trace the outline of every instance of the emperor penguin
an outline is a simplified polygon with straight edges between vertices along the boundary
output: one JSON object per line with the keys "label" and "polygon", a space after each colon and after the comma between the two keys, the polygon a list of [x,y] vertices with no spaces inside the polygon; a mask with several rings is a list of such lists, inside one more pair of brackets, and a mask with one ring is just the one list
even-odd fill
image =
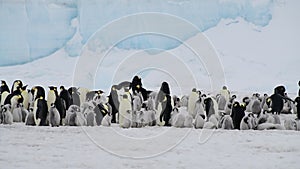
{"label": "emperor penguin", "polygon": [[229,101],[230,95],[230,93],[226,86],[223,86],[222,90],[220,91],[220,95],[224,96],[225,99],[227,101],[225,102]]}
{"label": "emperor penguin", "polygon": [[35,123],[33,111],[33,108],[30,108],[25,120],[25,125],[35,126],[36,124]]}
{"label": "emperor penguin", "polygon": [[268,106],[266,102],[268,98],[268,95],[266,94],[264,94],[261,100],[262,100],[261,105],[262,112],[267,112],[268,110]]}
{"label": "emperor penguin", "polygon": [[22,87],[21,87],[20,91],[21,89],[21,94],[23,98],[23,103],[22,103],[24,108],[27,110],[28,110],[29,106],[29,94],[27,90],[27,85],[26,85]]}
{"label": "emperor penguin", "polygon": [[25,122],[26,120],[26,116],[27,116],[29,112],[23,105],[24,104],[20,104],[21,108],[22,118],[22,122]]}
{"label": "emperor penguin", "polygon": [[76,116],[75,117],[75,125],[78,126],[86,126],[87,124],[86,118],[85,118],[83,114],[79,111],[80,112],[75,112]]}
{"label": "emperor penguin", "polygon": [[240,126],[240,130],[246,130],[255,129],[257,126],[256,119],[252,113],[247,114],[249,115],[244,116],[241,122]]}
{"label": "emperor penguin", "polygon": [[41,95],[40,98],[37,98],[34,103],[34,106],[33,111],[35,124],[38,126],[46,126],[47,124],[48,109],[47,102]]}
{"label": "emperor penguin", "polygon": [[261,103],[257,98],[252,101],[251,110],[252,113],[257,115],[258,116],[259,116],[262,110],[261,107]]}
{"label": "emperor penguin", "polygon": [[184,108],[174,108],[172,112],[172,116],[170,120],[172,126],[177,127],[184,127],[185,119],[185,115],[189,113],[184,114],[181,110]]}
{"label": "emperor penguin", "polygon": [[19,108],[19,103],[20,105],[23,101],[23,99],[22,95],[18,94],[20,95],[15,95],[12,97],[10,102],[11,106],[11,112],[13,113],[15,108]]}
{"label": "emperor penguin", "polygon": [[246,108],[245,104],[239,104],[239,102],[234,102],[233,107],[232,105],[232,110],[231,117],[233,121],[234,130],[235,129],[241,130],[240,129],[240,125],[242,120],[245,115],[245,112]]}
{"label": "emperor penguin", "polygon": [[18,86],[19,88],[23,87],[23,84],[21,80],[15,80],[13,83],[12,87],[11,92],[13,92],[17,90],[18,90]]}
{"label": "emperor penguin", "polygon": [[300,120],[300,96],[298,96],[298,98],[297,96],[295,100],[296,104],[296,109],[297,115],[297,119]]}
{"label": "emperor penguin", "polygon": [[8,86],[4,80],[1,80],[0,95],[0,106],[3,105],[4,105],[4,100],[5,102],[6,98],[10,93],[9,87]]}
{"label": "emperor penguin", "polygon": [[64,100],[66,110],[68,110],[71,105],[71,97],[70,93],[66,90],[64,86],[60,86],[60,92],[59,94],[60,98]]}
{"label": "emperor penguin", "polygon": [[286,119],[284,122],[284,126],[286,130],[300,130],[300,128],[299,124],[300,124],[298,120],[298,122],[294,119]]}
{"label": "emperor penguin", "polygon": [[123,97],[120,102],[119,109],[119,123],[122,128],[129,128],[131,125],[131,120],[132,106],[131,101],[128,99],[128,95],[124,94],[126,95],[123,95]]}
{"label": "emperor penguin", "polygon": [[51,86],[49,87],[50,91],[48,92],[47,99],[48,111],[50,111],[51,105],[52,103],[55,104],[56,109],[57,109],[60,115],[60,124],[63,125],[66,114],[66,107],[65,107],[66,105],[63,99],[60,97],[58,95],[57,87]]}
{"label": "emperor penguin", "polygon": [[219,122],[219,127],[217,128],[225,129],[229,130],[234,129],[232,117],[231,119],[230,115],[224,115]]}
{"label": "emperor penguin", "polygon": [[60,123],[60,115],[54,103],[51,103],[49,111],[49,123],[51,127],[59,127]]}
{"label": "emperor penguin", "polygon": [[224,112],[225,112],[225,110],[226,102],[227,102],[224,96],[222,95],[218,95],[217,98],[217,100],[219,111]]}
{"label": "emperor penguin", "polygon": [[109,94],[108,98],[108,102],[111,106],[112,110],[112,115],[111,113],[112,118],[111,122],[114,123],[116,123],[116,116],[118,112],[119,104],[118,94],[116,89],[116,85],[113,85],[111,88],[110,94]]}
{"label": "emperor penguin", "polygon": [[80,101],[80,93],[79,93],[77,88],[75,87],[70,87],[68,90],[68,91],[71,96],[71,105],[75,105],[80,106],[81,102]]}
{"label": "emperor penguin", "polygon": [[22,112],[20,103],[17,103],[14,108],[12,112],[13,118],[13,122],[22,122]]}
{"label": "emperor penguin", "polygon": [[80,107],[76,105],[71,105],[67,111],[66,113],[65,124],[66,125],[70,126],[74,126],[76,125],[75,123],[76,117],[75,119],[77,112],[81,112]]}
{"label": "emperor penguin", "polygon": [[111,120],[112,118],[110,113],[109,113],[107,114],[103,117],[103,118],[101,122],[101,125],[104,126],[108,127],[111,126]]}
{"label": "emperor penguin", "polygon": [[216,115],[217,120],[219,118],[218,114],[218,110],[216,101],[211,97],[207,97],[204,101],[206,114],[207,119],[209,119],[211,115]]}
{"label": "emperor penguin", "polygon": [[56,99],[56,94],[57,88],[53,86],[49,86],[49,90],[50,89],[47,95],[47,101],[48,111],[50,111],[51,105],[55,103]]}
{"label": "emperor penguin", "polygon": [[199,114],[197,114],[195,118],[195,120],[194,124],[196,129],[202,129],[204,127],[205,121],[204,119],[206,118],[202,118],[204,117]]}
{"label": "emperor penguin", "polygon": [[194,118],[195,118],[196,114],[194,114],[194,111],[196,102],[199,98],[198,92],[197,92],[196,88],[193,88],[192,91],[189,96],[188,105],[188,111],[190,115]]}
{"label": "emperor penguin", "polygon": [[93,108],[91,109],[86,109],[85,115],[86,113],[86,118],[87,126],[96,126],[97,125],[96,120],[96,115],[93,110]]}
{"label": "emperor penguin", "polygon": [[203,101],[201,100],[203,100],[201,97],[196,101],[195,106],[194,113],[197,117],[198,113],[201,117],[202,116],[203,119],[205,119],[205,111],[203,105]]}
{"label": "emperor penguin", "polygon": [[45,98],[45,89],[41,86],[34,86],[31,91],[32,91],[33,95],[33,100],[34,100],[38,99],[42,97],[43,98]]}
{"label": "emperor penguin", "polygon": [[7,104],[7,105],[0,106],[2,107],[2,112],[3,124],[12,124],[13,122],[13,116],[11,112],[11,105]]}
{"label": "emperor penguin", "polygon": [[80,103],[82,103],[86,101],[87,92],[88,93],[91,91],[88,89],[83,87],[79,87],[78,90],[79,95],[80,93],[79,97],[80,99]]}

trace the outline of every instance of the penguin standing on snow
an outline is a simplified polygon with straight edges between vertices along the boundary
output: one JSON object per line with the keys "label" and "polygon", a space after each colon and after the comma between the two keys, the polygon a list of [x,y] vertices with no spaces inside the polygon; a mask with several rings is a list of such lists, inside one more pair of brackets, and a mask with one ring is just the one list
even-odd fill
{"label": "penguin standing on snow", "polygon": [[295,102],[296,102],[297,116],[297,120],[300,120],[300,96],[298,96],[297,98],[296,96]]}
{"label": "penguin standing on snow", "polygon": [[206,114],[207,120],[210,119],[211,116],[214,115],[218,115],[216,114],[218,109],[217,110],[215,104],[217,103],[212,99],[214,98],[208,97],[204,100]]}
{"label": "penguin standing on snow", "polygon": [[4,80],[1,80],[0,95],[0,102],[1,104],[0,105],[4,105],[4,102],[7,96],[9,95],[10,91],[8,86]]}
{"label": "penguin standing on snow", "polygon": [[132,106],[131,102],[128,98],[128,95],[123,95],[123,97],[120,102],[119,109],[119,123],[122,128],[129,128],[131,125],[131,120]]}
{"label": "penguin standing on snow", "polygon": [[35,124],[38,126],[46,126],[47,124],[48,109],[47,102],[41,95],[40,98],[37,98],[34,103],[34,106],[33,111]]}
{"label": "penguin standing on snow", "polygon": [[112,118],[111,122],[114,123],[116,123],[116,115],[118,112],[119,105],[118,94],[116,89],[116,85],[113,85],[111,88],[110,94],[109,94],[108,98],[108,102],[111,106],[112,110],[112,115],[111,113]]}
{"label": "penguin standing on snow", "polygon": [[1,106],[2,112],[3,125],[4,124],[12,124],[13,122],[13,117],[11,111],[11,105],[8,104],[6,105]]}
{"label": "penguin standing on snow", "polygon": [[29,106],[29,94],[27,90],[27,85],[24,86],[20,88],[21,94],[23,98],[23,103],[22,104],[25,109],[28,110]]}
{"label": "penguin standing on snow", "polygon": [[72,126],[76,126],[75,119],[76,121],[76,114],[78,114],[78,112],[81,113],[80,111],[81,111],[79,106],[75,105],[71,105],[67,111],[66,113],[65,124],[65,125]]}
{"label": "penguin standing on snow", "polygon": [[12,87],[11,92],[13,92],[20,89],[17,88],[19,87],[19,88],[23,87],[23,84],[21,80],[15,80],[13,83]]}
{"label": "penguin standing on snow", "polygon": [[50,106],[49,113],[49,123],[51,127],[58,127],[60,124],[60,116],[59,112],[55,106],[55,105],[53,102]]}
{"label": "penguin standing on snow", "polygon": [[36,99],[43,97],[41,98],[45,98],[45,89],[41,86],[34,86],[31,90],[33,97],[34,102]]}
{"label": "penguin standing on snow", "polygon": [[240,106],[239,102],[236,102],[233,104],[231,117],[232,117],[234,129],[236,129],[240,130],[240,124],[242,120],[245,115],[245,111],[246,107],[245,104],[241,104]]}
{"label": "penguin standing on snow", "polygon": [[50,89],[47,96],[47,100],[48,112],[49,110],[49,113],[52,106],[50,105],[54,104],[56,109],[57,109],[60,115],[60,123],[62,126],[63,122],[63,121],[66,115],[66,111],[65,104],[63,100],[63,99],[58,96],[57,87],[51,86],[48,88]]}
{"label": "penguin standing on snow", "polygon": [[70,87],[68,90],[68,91],[71,96],[71,105],[75,105],[80,106],[81,102],[80,104],[80,95],[77,88],[75,87]]}
{"label": "penguin standing on snow", "polygon": [[165,123],[164,126],[171,126],[171,124],[169,122],[171,117],[171,113],[173,108],[172,107],[172,99],[170,95],[170,91],[169,86],[167,82],[163,82],[161,86],[160,90],[157,97],[158,101],[161,102],[162,106],[162,111],[160,113],[160,122],[164,122]]}
{"label": "penguin standing on snow", "polygon": [[189,96],[188,105],[188,112],[191,116],[192,115],[193,118],[195,118],[196,114],[194,114],[195,105],[197,100],[198,100],[199,96],[197,91],[196,88],[193,88],[192,91]]}
{"label": "penguin standing on snow", "polygon": [[277,86],[274,90],[274,94],[270,96],[267,100],[267,104],[271,107],[270,110],[272,113],[273,114],[280,114],[283,108],[284,104],[284,99],[287,100],[291,100],[287,98],[284,95],[285,91],[285,87],[283,86]]}
{"label": "penguin standing on snow", "polygon": [[60,98],[64,100],[66,110],[68,110],[71,104],[71,97],[70,93],[66,90],[64,86],[60,86],[60,95],[59,93]]}

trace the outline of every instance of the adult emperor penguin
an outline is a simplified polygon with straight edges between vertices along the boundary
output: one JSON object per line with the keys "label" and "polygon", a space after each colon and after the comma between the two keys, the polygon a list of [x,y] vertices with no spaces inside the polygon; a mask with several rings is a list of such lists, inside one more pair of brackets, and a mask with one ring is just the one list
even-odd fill
{"label": "adult emperor penguin", "polygon": [[[161,110],[159,119],[162,125],[164,122],[164,126],[171,126],[171,124],[169,122],[171,117],[171,113],[173,109],[172,104],[172,99],[170,95],[170,91],[169,84],[167,82],[163,82],[161,86],[160,90],[157,96],[157,102],[160,102],[161,104]],[[156,105],[157,107],[157,104]]]}
{"label": "adult emperor penguin", "polygon": [[41,86],[34,86],[31,91],[33,95],[33,100],[34,100],[38,99],[42,97],[43,98],[45,98],[45,89]]}
{"label": "adult emperor penguin", "polygon": [[8,86],[4,80],[1,80],[0,93],[0,104],[1,102],[0,106],[5,104],[4,103],[4,102],[6,98],[10,93],[10,91]]}
{"label": "adult emperor penguin", "polygon": [[60,124],[60,116],[59,112],[56,107],[54,103],[51,103],[49,111],[49,123],[51,127],[58,127]]}
{"label": "adult emperor penguin", "polygon": [[46,126],[47,124],[48,108],[46,100],[45,101],[44,97],[40,96],[40,98],[37,98],[34,103],[34,106],[33,111],[35,124],[38,126]]}
{"label": "adult emperor penguin", "polygon": [[68,110],[71,104],[71,97],[70,93],[66,90],[64,86],[60,86],[60,95],[59,93],[60,98],[64,100],[66,110]]}
{"label": "adult emperor penguin", "polygon": [[56,100],[56,94],[57,88],[53,86],[49,86],[49,91],[47,95],[47,100],[48,112],[50,109],[52,104],[54,104]]}
{"label": "adult emperor penguin", "polygon": [[300,96],[299,96],[295,98],[296,107],[297,115],[297,120],[300,120]]}
{"label": "adult emperor penguin", "polygon": [[231,115],[233,122],[234,129],[236,129],[240,130],[240,125],[242,120],[245,115],[245,112],[246,106],[243,104],[240,105],[239,102],[235,102],[232,107],[232,113]]}
{"label": "adult emperor penguin", "polygon": [[86,88],[82,87],[79,87],[78,90],[80,100],[80,104],[81,104],[86,101],[86,97],[88,92],[90,92],[90,90]]}
{"label": "adult emperor penguin", "polygon": [[194,118],[195,118],[196,114],[194,114],[195,104],[196,102],[199,98],[198,92],[197,92],[196,88],[193,88],[192,91],[189,96],[188,105],[188,113]]}
{"label": "adult emperor penguin", "polygon": [[13,92],[19,89],[17,88],[20,87],[20,88],[23,87],[23,84],[21,80],[15,80],[13,83],[12,87],[11,92]]}
{"label": "adult emperor penguin", "polygon": [[75,87],[70,87],[68,90],[68,91],[71,96],[71,105],[75,105],[80,106],[81,102],[80,104],[80,93],[79,93],[77,88]]}
{"label": "adult emperor penguin", "polygon": [[112,118],[111,122],[114,123],[116,123],[116,115],[118,112],[119,105],[118,94],[116,89],[116,85],[113,85],[111,88],[110,94],[109,94],[108,98],[108,102],[111,106],[112,110]]}
{"label": "adult emperor penguin", "polygon": [[20,88],[21,94],[23,98],[23,103],[22,103],[24,108],[27,110],[28,110],[29,106],[29,94],[27,90],[27,85],[24,86]]}
{"label": "adult emperor penguin", "polygon": [[119,109],[119,123],[121,127],[126,128],[130,127],[131,125],[131,120],[132,106],[131,101],[128,99],[128,95],[123,95],[123,97],[120,102]]}

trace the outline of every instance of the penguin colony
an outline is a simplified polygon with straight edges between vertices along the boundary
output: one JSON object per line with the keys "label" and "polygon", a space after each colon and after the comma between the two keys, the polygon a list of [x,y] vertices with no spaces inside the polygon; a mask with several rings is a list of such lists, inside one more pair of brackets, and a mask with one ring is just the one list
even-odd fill
{"label": "penguin colony", "polygon": [[[54,127],[65,126],[104,126],[109,127],[113,122],[124,128],[139,128],[147,126],[170,126],[182,128],[211,129],[264,130],[268,129],[289,130],[300,130],[300,89],[297,97],[293,100],[288,97],[284,86],[279,86],[275,87],[274,92],[271,96],[255,93],[249,97],[245,97],[239,102],[236,96],[231,94],[225,85],[217,95],[207,95],[203,93],[195,88],[192,89],[190,94],[181,97],[175,96],[171,96],[171,91],[168,82],[162,82],[160,90],[157,92],[147,90],[143,87],[141,77],[135,76],[130,83],[126,81],[112,86],[109,94],[107,97],[102,90],[91,90],[84,88],[71,87],[67,89],[63,86],[59,86],[59,90],[56,86],[49,86],[47,90],[40,86],[34,86],[30,89],[20,80],[15,80],[10,89],[4,80],[1,81],[0,94],[0,123],[4,124],[21,123],[33,126],[50,126]],[[286,114],[291,113],[297,114],[297,118],[291,118],[280,121],[280,113]],[[298,84],[300,88],[300,80]]]}

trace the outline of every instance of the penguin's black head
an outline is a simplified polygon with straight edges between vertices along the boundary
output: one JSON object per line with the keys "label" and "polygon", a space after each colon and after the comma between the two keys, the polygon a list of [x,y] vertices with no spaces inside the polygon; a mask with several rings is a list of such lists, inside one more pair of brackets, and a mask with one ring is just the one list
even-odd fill
{"label": "penguin's black head", "polygon": [[100,95],[104,93],[104,91],[100,90],[99,90],[96,92]]}
{"label": "penguin's black head", "polygon": [[65,87],[64,86],[60,86],[60,90],[65,90]]}
{"label": "penguin's black head", "polygon": [[245,97],[241,100],[246,104],[246,107],[248,105],[250,101],[249,97]]}
{"label": "penguin's black head", "polygon": [[240,106],[239,102],[234,102],[233,107],[236,108],[240,107]]}
{"label": "penguin's black head", "polygon": [[197,90],[198,89],[194,88],[193,87],[192,92],[197,92]]}
{"label": "penguin's black head", "polygon": [[26,86],[21,87],[22,91],[25,91],[26,90],[28,85],[24,85]]}
{"label": "penguin's black head", "polygon": [[235,99],[238,97],[236,95],[232,95],[232,98]]}
{"label": "penguin's black head", "polygon": [[164,94],[169,95],[170,95],[170,91],[169,86],[167,82],[163,82],[161,86],[160,91],[162,91]]}
{"label": "penguin's black head", "polygon": [[274,90],[275,95],[276,94],[279,94],[283,96],[284,96],[285,91],[286,91],[285,87],[281,85],[282,86],[277,86]]}
{"label": "penguin's black head", "polygon": [[298,81],[298,85],[300,88],[300,81]]}
{"label": "penguin's black head", "polygon": [[3,80],[1,80],[1,86],[6,86],[7,85],[5,81]]}
{"label": "penguin's black head", "polygon": [[269,95],[265,93],[264,96],[265,97],[267,97]]}
{"label": "penguin's black head", "polygon": [[247,104],[243,103],[241,104],[240,105],[240,106],[243,112],[244,111],[246,110],[246,105]]}
{"label": "penguin's black head", "polygon": [[131,88],[135,90],[138,90],[143,87],[142,86],[141,78],[137,76],[133,76],[135,77],[133,78],[131,83],[130,86]]}
{"label": "penguin's black head", "polygon": [[52,90],[56,90],[56,87],[52,86],[49,86],[49,89]]}

